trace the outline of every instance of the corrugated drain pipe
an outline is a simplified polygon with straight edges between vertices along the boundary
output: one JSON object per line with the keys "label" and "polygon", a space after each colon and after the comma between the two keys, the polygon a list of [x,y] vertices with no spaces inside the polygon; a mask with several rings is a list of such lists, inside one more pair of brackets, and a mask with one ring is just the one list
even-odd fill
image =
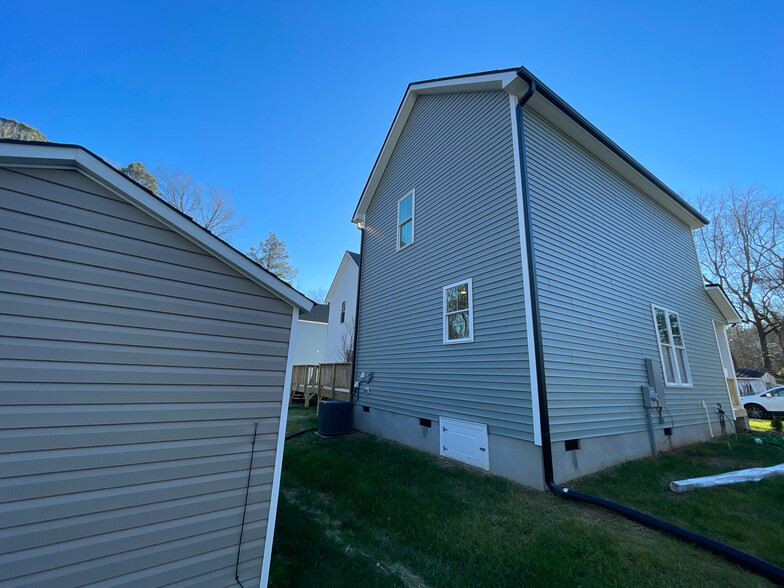
{"label": "corrugated drain pipe", "polygon": [[[532,219],[528,181],[523,116],[524,106],[537,91],[536,81],[521,69],[517,74],[529,87],[525,95],[518,101],[516,114],[521,170],[523,208],[530,289],[529,304],[531,305],[541,431],[544,480],[549,490],[557,495],[597,506],[615,512],[650,528],[662,531],[713,552],[749,570],[759,574],[779,584],[784,585],[784,569],[768,562],[709,538],[687,530],[632,508],[601,498],[562,487],[554,481],[554,476],[543,349],[542,342]],[[569,116],[583,127],[583,122]]]}

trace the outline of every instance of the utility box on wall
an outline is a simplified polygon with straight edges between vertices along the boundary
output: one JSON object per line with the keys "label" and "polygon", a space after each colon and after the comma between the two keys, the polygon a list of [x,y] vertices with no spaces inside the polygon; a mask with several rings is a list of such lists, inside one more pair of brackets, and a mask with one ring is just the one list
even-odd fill
{"label": "utility box on wall", "polygon": [[487,425],[483,424],[442,417],[440,417],[440,455],[486,470],[489,470],[489,455]]}

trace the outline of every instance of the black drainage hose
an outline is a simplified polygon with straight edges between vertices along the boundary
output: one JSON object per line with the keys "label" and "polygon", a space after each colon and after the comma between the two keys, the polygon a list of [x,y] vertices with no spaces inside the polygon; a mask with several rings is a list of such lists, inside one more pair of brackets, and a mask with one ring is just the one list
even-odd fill
{"label": "black drainage hose", "polygon": [[680,539],[702,547],[735,563],[749,570],[757,573],[780,585],[784,585],[784,569],[773,564],[717,541],[690,531],[629,507],[602,498],[561,487],[556,484],[548,484],[551,490],[557,495],[597,506],[620,514],[628,519],[653,529],[663,531]]}
{"label": "black drainage hose", "polygon": [[520,156],[519,162],[522,188],[523,221],[525,225],[525,246],[530,290],[527,294],[527,301],[531,306],[537,391],[539,406],[540,427],[542,435],[542,454],[544,481],[554,494],[597,506],[622,515],[629,519],[653,529],[659,530],[704,548],[767,578],[780,585],[784,585],[784,569],[729,546],[615,502],[564,488],[555,483],[547,395],[547,389],[539,307],[539,301],[530,196],[527,171],[527,164],[523,118],[525,105],[537,91],[537,81],[522,67],[517,74],[528,86],[527,92],[516,104],[517,137]]}

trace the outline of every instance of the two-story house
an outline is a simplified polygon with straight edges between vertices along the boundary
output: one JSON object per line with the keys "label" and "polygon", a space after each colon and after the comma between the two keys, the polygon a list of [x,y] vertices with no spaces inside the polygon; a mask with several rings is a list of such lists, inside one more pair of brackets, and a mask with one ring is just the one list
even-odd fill
{"label": "two-story house", "polygon": [[730,417],[742,417],[724,327],[739,318],[719,288],[704,283],[691,233],[708,222],[705,218],[522,67],[410,84],[352,217],[363,230],[355,378],[359,383],[353,420],[357,428],[471,464],[535,487],[543,487],[543,447],[552,453],[556,479],[561,482],[627,460],[708,437],[718,422],[717,402]]}

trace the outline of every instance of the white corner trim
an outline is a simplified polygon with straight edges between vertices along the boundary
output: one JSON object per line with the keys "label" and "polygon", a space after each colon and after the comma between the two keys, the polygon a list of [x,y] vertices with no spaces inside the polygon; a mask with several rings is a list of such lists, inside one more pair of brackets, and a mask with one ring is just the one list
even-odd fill
{"label": "white corner trim", "polygon": [[526,324],[526,339],[528,354],[529,374],[532,410],[534,441],[535,445],[542,446],[542,434],[540,418],[537,371],[533,326],[533,319],[530,301],[533,295],[529,278],[529,271],[526,242],[526,227],[524,221],[522,176],[520,172],[521,166],[521,156],[518,143],[517,128],[517,99],[511,94],[509,97],[514,155],[515,185],[516,190],[520,247],[521,254],[524,297],[524,312]]}
{"label": "white corner trim", "polygon": [[298,314],[298,310],[295,306],[292,310],[292,317],[289,346],[287,355],[286,370],[282,398],[280,420],[276,450],[272,489],[270,500],[270,507],[266,532],[260,581],[259,588],[266,588],[269,576],[271,555],[279,495],[288,411],[289,405],[289,392],[291,384],[293,361],[293,351],[295,344]]}

